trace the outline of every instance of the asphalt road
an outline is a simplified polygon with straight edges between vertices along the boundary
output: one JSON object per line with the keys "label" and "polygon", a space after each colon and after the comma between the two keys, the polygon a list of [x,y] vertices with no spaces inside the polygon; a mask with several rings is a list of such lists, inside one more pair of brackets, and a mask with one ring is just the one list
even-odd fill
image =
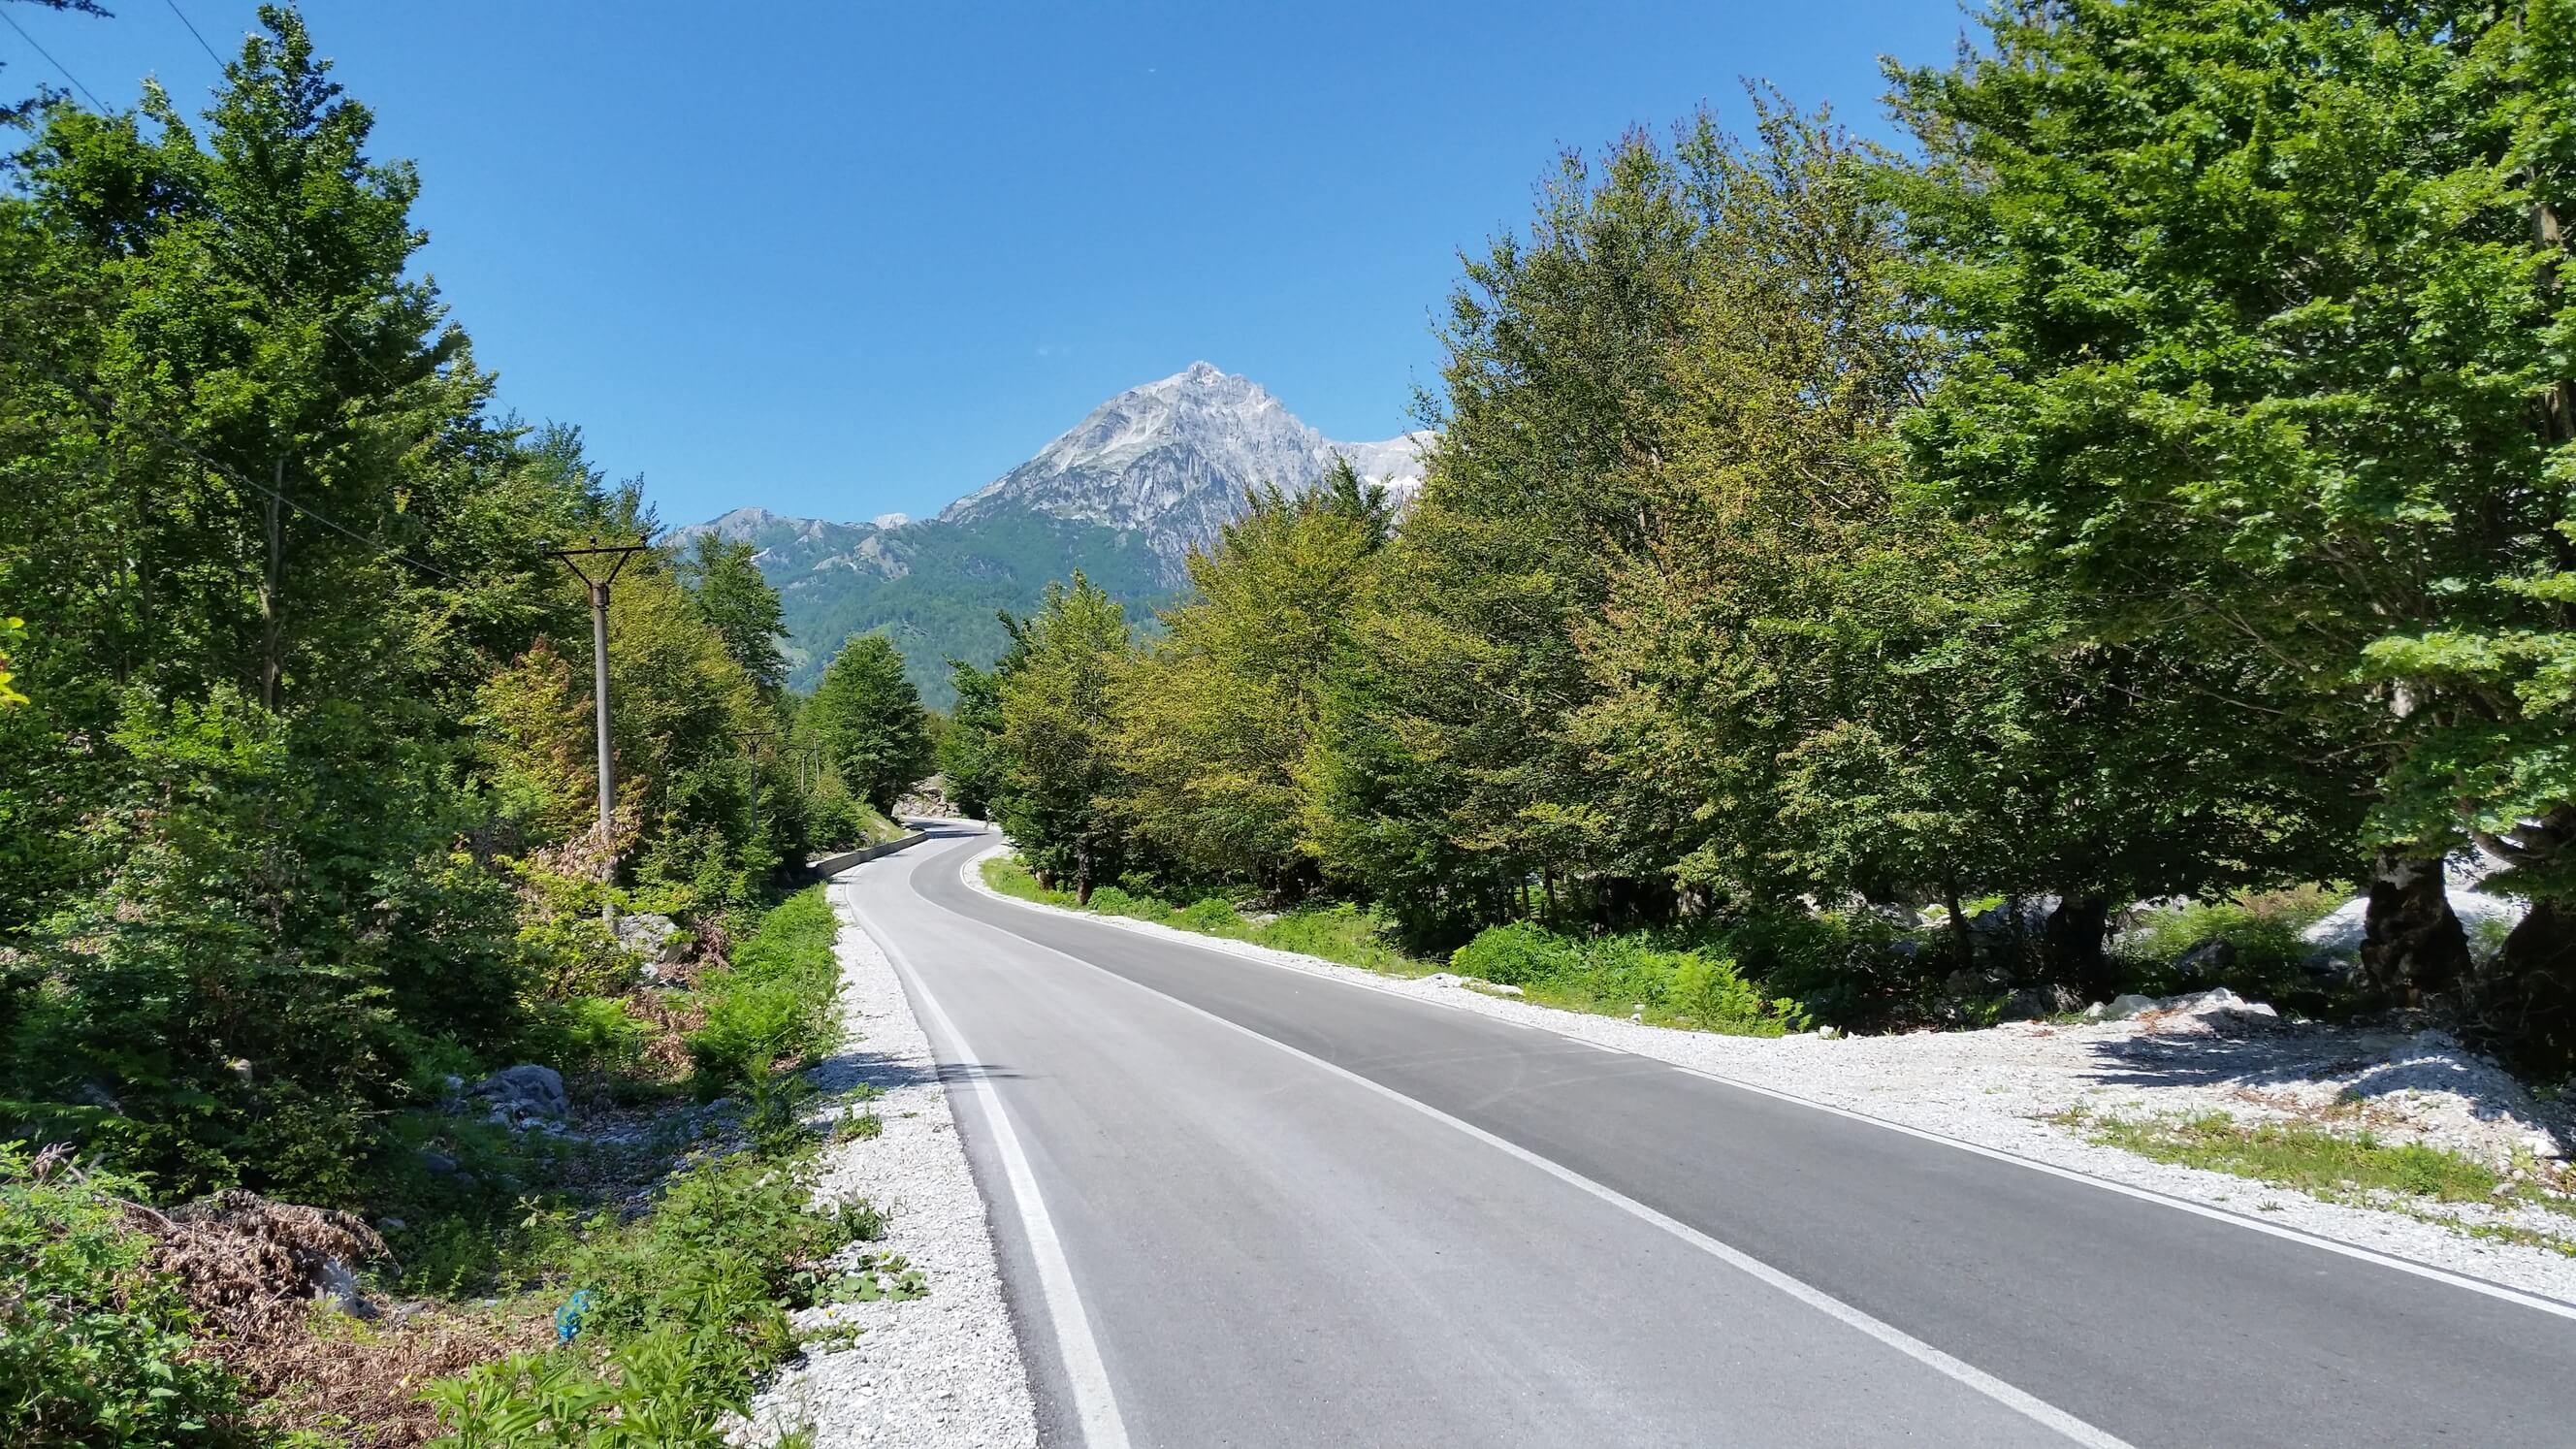
{"label": "asphalt road", "polygon": [[1551,1033],[979,895],[958,879],[961,863],[993,837],[944,827],[928,842],[845,875],[869,931],[892,954],[939,1053],[992,1217],[1049,1444],[1161,1446],[1847,1445],[2486,1446],[2576,1445],[2576,1317],[1765,1095]]}

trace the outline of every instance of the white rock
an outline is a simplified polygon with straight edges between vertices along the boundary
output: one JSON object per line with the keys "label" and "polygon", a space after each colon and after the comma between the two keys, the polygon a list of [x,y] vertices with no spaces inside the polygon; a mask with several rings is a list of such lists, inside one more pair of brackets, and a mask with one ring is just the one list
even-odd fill
{"label": "white rock", "polygon": [[2126,1020],[2145,1012],[2160,1009],[2161,1004],[2158,999],[2134,993],[2124,993],[2114,998],[2104,1009],[2102,1019],[2114,1021]]}

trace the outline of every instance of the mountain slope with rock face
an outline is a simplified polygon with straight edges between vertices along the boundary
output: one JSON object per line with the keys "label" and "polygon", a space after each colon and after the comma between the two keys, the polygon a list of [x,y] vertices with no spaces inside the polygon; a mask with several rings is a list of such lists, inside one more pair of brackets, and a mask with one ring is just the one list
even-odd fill
{"label": "mountain slope with rock face", "polygon": [[782,596],[793,687],[810,688],[847,635],[883,628],[906,656],[908,672],[934,707],[950,703],[946,659],[988,663],[1006,642],[995,611],[1034,609],[1046,583],[1080,569],[1140,617],[1185,587],[1184,559],[1242,511],[1246,490],[1274,484],[1294,494],[1318,486],[1339,456],[1401,501],[1419,488],[1426,432],[1370,443],[1337,443],[1301,421],[1258,384],[1201,362],[1171,376],[1118,394],[1027,461],[928,520],[843,523],[741,508],[673,534],[674,543],[708,532],[752,543],[763,574]]}
{"label": "mountain slope with rock face", "polygon": [[940,513],[939,522],[964,523],[1009,508],[1144,533],[1157,552],[1177,560],[1240,512],[1244,488],[1270,482],[1295,493],[1320,484],[1338,455],[1349,457],[1355,469],[1395,491],[1408,492],[1420,481],[1419,434],[1380,443],[1336,444],[1299,420],[1258,384],[1199,361],[1180,373],[1111,398],[1028,461]]}

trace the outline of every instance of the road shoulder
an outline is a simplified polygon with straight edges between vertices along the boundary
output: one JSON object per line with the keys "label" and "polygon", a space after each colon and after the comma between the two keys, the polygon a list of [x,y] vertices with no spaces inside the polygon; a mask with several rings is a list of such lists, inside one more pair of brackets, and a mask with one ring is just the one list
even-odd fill
{"label": "road shoulder", "polygon": [[960,879],[971,890],[1014,909],[1064,915],[1553,1033],[1592,1045],[1660,1060],[1730,1083],[2011,1160],[2278,1232],[2564,1303],[2576,1303],[2576,1259],[2546,1248],[2470,1235],[2457,1226],[2391,1211],[2324,1201],[2233,1175],[2155,1161],[2087,1140],[2062,1120],[2070,1103],[2153,1101],[2155,1087],[2113,1063],[2070,1070],[2052,1059],[2051,1028],[2035,1026],[1883,1038],[1770,1040],[1712,1035],[1556,1009],[1419,979],[1392,977],[1276,949],[1127,918],[1071,911],[1006,895],[984,882],[980,865],[1009,847],[998,840],[989,849],[961,853]]}
{"label": "road shoulder", "polygon": [[852,1136],[826,1149],[818,1195],[865,1199],[885,1210],[887,1232],[866,1251],[900,1256],[921,1275],[925,1297],[837,1303],[797,1315],[799,1331],[823,1336],[806,1358],[763,1392],[752,1422],[776,1432],[811,1425],[817,1445],[868,1444],[910,1449],[1035,1449],[1037,1432],[1027,1371],[1005,1299],[987,1208],[970,1171],[939,1068],[891,962],[861,926],[849,886],[835,884],[830,893],[841,926],[837,942],[848,1044],[821,1069],[820,1084],[835,1095],[866,1084],[882,1094],[834,1112],[872,1113],[881,1125],[875,1136]]}

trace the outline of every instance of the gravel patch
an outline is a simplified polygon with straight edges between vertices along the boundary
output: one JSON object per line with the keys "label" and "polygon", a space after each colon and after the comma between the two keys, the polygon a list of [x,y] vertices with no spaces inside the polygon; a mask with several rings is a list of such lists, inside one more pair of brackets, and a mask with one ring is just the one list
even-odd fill
{"label": "gravel patch", "polygon": [[863,1104],[836,1103],[824,1110],[831,1117],[873,1110],[884,1124],[880,1135],[827,1147],[817,1194],[829,1200],[866,1199],[886,1215],[887,1236],[844,1253],[853,1265],[862,1254],[899,1254],[928,1281],[926,1298],[830,1304],[794,1315],[799,1332],[823,1336],[758,1397],[742,1442],[762,1443],[809,1424],[820,1446],[866,1445],[916,1449],[1035,1449],[1037,1434],[1027,1374],[1005,1302],[984,1203],[973,1181],[928,1041],[888,960],[860,927],[846,887],[830,891],[842,924],[837,942],[847,1047],[816,1070],[817,1084],[838,1096],[866,1083],[883,1092]]}
{"label": "gravel patch", "polygon": [[[2440,1032],[2373,1032],[2232,1013],[2150,1012],[2132,1020],[2075,1026],[2020,1022],[1987,1030],[1856,1037],[1733,1038],[1557,1009],[1478,990],[1451,974],[1407,979],[1124,917],[1092,915],[1090,919],[1433,1003],[1522,1023],[1806,1101],[2550,1297],[2576,1302],[2576,1259],[2546,1248],[2471,1236],[2464,1228],[2516,1228],[2576,1239],[2576,1220],[2532,1205],[2332,1203],[2230,1174],[2162,1163],[2095,1142],[2051,1119],[2078,1108],[2095,1118],[2196,1116],[2223,1109],[2241,1121],[2298,1120],[2334,1130],[2372,1130],[2383,1143],[2419,1141],[2504,1167],[2514,1160],[2558,1162],[2576,1137],[2563,1105],[2538,1102],[2510,1076]],[[999,844],[964,863],[969,887],[1027,910],[1058,910],[996,892],[982,880],[980,862],[1009,848]]]}

